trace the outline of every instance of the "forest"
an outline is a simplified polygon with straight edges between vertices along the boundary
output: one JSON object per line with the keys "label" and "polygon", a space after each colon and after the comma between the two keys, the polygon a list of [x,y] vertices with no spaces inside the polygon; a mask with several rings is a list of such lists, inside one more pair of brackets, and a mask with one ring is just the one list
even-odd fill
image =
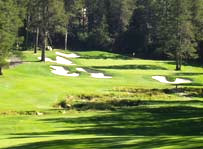
{"label": "forest", "polygon": [[172,59],[176,60],[176,70],[181,70],[181,66],[184,61],[201,61],[203,56],[203,0],[121,0],[42,0],[1,0],[0,3],[0,37],[1,67],[5,62],[4,60],[10,50],[26,50],[32,48],[37,52],[38,48],[42,50],[42,61],[44,61],[45,55],[45,51],[48,45],[55,48],[78,50],[95,50],[108,51],[137,57],[159,59]]}

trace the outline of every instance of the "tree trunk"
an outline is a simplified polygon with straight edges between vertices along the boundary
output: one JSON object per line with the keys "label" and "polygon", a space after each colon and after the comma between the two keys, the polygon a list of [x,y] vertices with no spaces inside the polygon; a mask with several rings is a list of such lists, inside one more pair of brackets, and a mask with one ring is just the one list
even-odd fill
{"label": "tree trunk", "polygon": [[[179,51],[176,51],[177,58],[176,62],[177,60],[176,69],[178,71],[182,70],[181,69],[182,57],[182,51],[181,53],[182,49],[182,46],[181,48],[182,43],[181,30],[181,22],[178,18],[177,21],[177,36],[179,41],[179,45],[177,50]],[[181,15],[180,7],[181,3],[181,1],[179,0],[177,2],[177,17],[180,17]]]}
{"label": "tree trunk", "polygon": [[180,70],[179,69],[179,66],[177,58],[176,60],[176,71]]}
{"label": "tree trunk", "polygon": [[181,69],[180,66],[180,56],[178,52],[176,50],[176,71],[179,71]]}
{"label": "tree trunk", "polygon": [[44,45],[42,49],[41,60],[41,61],[45,62],[45,53],[47,45],[48,32],[46,31],[45,30],[44,39]]}
{"label": "tree trunk", "polygon": [[34,53],[37,53],[38,46],[39,36],[39,28],[37,26],[36,33],[36,37],[35,44]]}
{"label": "tree trunk", "polygon": [[180,71],[181,69],[181,65],[182,67],[179,57],[178,60],[176,62],[176,71]]}
{"label": "tree trunk", "polygon": [[25,39],[26,37],[25,42],[25,50],[29,49],[28,48],[28,42],[29,34],[27,28],[26,29],[26,35]]}
{"label": "tree trunk", "polygon": [[67,50],[67,46],[68,36],[68,31],[66,31],[65,38],[65,50]]}
{"label": "tree trunk", "polygon": [[179,69],[181,72],[182,66],[182,54],[180,57]]}
{"label": "tree trunk", "polygon": [[29,20],[30,16],[28,15],[27,14],[26,22],[26,26],[25,31],[26,29],[26,33],[25,37],[26,35],[25,40],[25,48],[27,51],[28,47],[29,35],[29,30],[28,32],[29,26]]}
{"label": "tree trunk", "polygon": [[1,66],[0,69],[0,75],[3,75],[2,68]]}
{"label": "tree trunk", "polygon": [[85,8],[82,8],[82,21],[83,33],[85,32]]}

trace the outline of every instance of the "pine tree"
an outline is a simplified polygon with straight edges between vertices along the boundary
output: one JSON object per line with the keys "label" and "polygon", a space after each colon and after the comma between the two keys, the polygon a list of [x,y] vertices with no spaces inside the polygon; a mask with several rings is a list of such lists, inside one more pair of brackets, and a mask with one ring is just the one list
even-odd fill
{"label": "pine tree", "polygon": [[172,0],[173,5],[172,12],[172,17],[170,22],[172,26],[170,31],[174,34],[172,39],[173,45],[174,55],[176,60],[176,70],[181,70],[182,64],[183,59],[192,57],[196,56],[195,51],[196,53],[194,42],[193,25],[192,27],[190,8],[190,1],[184,0]]}
{"label": "pine tree", "polygon": [[18,6],[18,5],[17,1],[11,0],[1,0],[0,3],[0,75],[2,75],[2,68],[6,63],[6,59],[9,53],[9,50],[11,50],[16,42],[17,40],[18,28],[22,25],[22,21],[20,17],[20,9]]}
{"label": "pine tree", "polygon": [[64,48],[66,51],[68,44],[68,36],[69,32],[71,35],[71,30],[72,32],[73,28],[77,28],[80,23],[81,23],[80,19],[78,21],[78,17],[79,18],[81,18],[83,23],[82,29],[83,27],[83,32],[86,25],[85,22],[86,9],[85,5],[85,1],[83,0],[65,0],[65,4],[66,18],[66,25],[65,29],[66,27],[65,36],[65,44]]}
{"label": "pine tree", "polygon": [[[136,3],[136,7],[133,13],[133,15],[130,21],[130,24],[128,30],[131,33],[129,34],[133,34],[134,40],[134,46],[130,47],[136,49],[137,49],[137,51],[143,55],[148,55],[149,51],[149,46],[151,43],[152,30],[153,24],[152,19],[153,21],[153,5],[154,1],[148,0],[137,0]],[[128,39],[131,40],[133,39]]]}
{"label": "pine tree", "polygon": [[43,39],[43,46],[41,56],[41,61],[45,61],[45,54],[46,48],[48,45],[48,38],[52,32],[63,32],[64,34],[65,30],[64,32],[66,25],[66,17],[64,5],[64,1],[62,0],[42,0],[44,1],[38,0],[33,0],[33,3],[32,8],[37,11],[34,12],[31,17],[32,17],[32,24],[37,24],[37,29],[39,29],[41,33],[41,35]]}
{"label": "pine tree", "polygon": [[120,41],[118,40],[125,38],[123,35],[127,30],[128,29],[131,17],[132,17],[135,6],[136,1],[134,0],[106,0],[105,3],[105,7],[106,13],[105,13],[107,21],[109,35],[111,39],[112,48],[118,51],[120,51],[116,48],[119,47],[120,43]]}
{"label": "pine tree", "polygon": [[87,42],[89,48],[93,49],[97,49],[101,50],[106,49],[108,48],[111,41],[110,37],[109,36],[108,28],[108,24],[107,24],[105,15],[104,14],[101,20],[97,26],[93,29],[92,30],[92,31],[88,33],[88,37]]}
{"label": "pine tree", "polygon": [[34,53],[38,53],[37,52],[39,46],[39,42],[40,28],[40,18],[41,20],[40,7],[38,5],[38,1],[34,0],[29,0],[27,4],[27,13],[26,22],[25,20],[26,24],[25,28],[27,35],[28,33],[29,32],[34,33],[35,37],[33,38],[35,38],[34,49]]}
{"label": "pine tree", "polygon": [[191,4],[192,8],[191,6],[192,17],[192,21],[193,27],[194,25],[193,31],[195,35],[195,39],[197,43],[198,47],[197,47],[200,60],[203,61],[203,1],[201,0],[193,0],[192,2],[191,0]]}
{"label": "pine tree", "polygon": [[176,64],[176,70],[181,70],[182,64],[184,59],[196,58],[196,56],[197,56],[195,47],[196,47],[193,29],[193,25],[191,19],[192,19],[190,6],[191,8],[191,1],[185,0],[171,0],[165,1],[159,0],[160,8],[158,12],[159,19],[156,22],[160,21],[157,27],[158,35],[157,34],[158,39],[159,47],[162,51],[172,58],[175,58]]}
{"label": "pine tree", "polygon": [[132,16],[135,4],[135,1],[133,0],[121,0],[123,1],[117,0],[107,0],[105,1],[106,15],[107,21],[109,28],[109,32],[111,35],[111,36],[115,37],[119,34],[127,30],[127,28],[129,24],[130,19]]}

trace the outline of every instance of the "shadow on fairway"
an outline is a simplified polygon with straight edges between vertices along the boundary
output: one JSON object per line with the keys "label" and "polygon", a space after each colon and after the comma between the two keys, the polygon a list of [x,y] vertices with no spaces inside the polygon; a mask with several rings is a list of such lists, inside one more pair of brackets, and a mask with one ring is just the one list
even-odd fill
{"label": "shadow on fairway", "polygon": [[182,72],[184,73],[176,73],[176,75],[181,76],[190,76],[203,75],[203,73],[197,73],[199,72],[195,73],[190,73],[184,72],[186,73]]}
{"label": "shadow on fairway", "polygon": [[154,65],[114,65],[110,66],[96,66],[92,68],[99,69],[121,69],[119,70],[126,69],[135,69],[150,70],[168,70],[166,68]]}
{"label": "shadow on fairway", "polygon": [[203,83],[191,83],[187,84],[182,84],[178,86],[187,87],[194,87],[197,86],[195,87],[200,86],[202,87],[203,85]]}
{"label": "shadow on fairway", "polygon": [[[198,62],[191,62],[189,63],[185,62],[181,65],[183,66],[187,66],[200,67],[202,68],[202,64]],[[166,61],[164,62],[170,65],[176,65],[176,62],[174,61]],[[174,68],[175,68],[175,67],[174,66]]]}
{"label": "shadow on fairway", "polygon": [[39,62],[43,62],[40,60],[34,60],[32,61],[23,61],[23,63],[32,63],[37,62],[35,63]]}
{"label": "shadow on fairway", "polygon": [[143,137],[112,137],[104,138],[100,137],[102,138],[94,138],[74,139],[70,139],[58,140],[39,142],[35,143],[27,144],[23,146],[13,147],[9,149],[118,149],[122,148],[127,149],[125,148],[134,149],[157,148],[162,147],[164,143],[165,148],[166,146],[170,147],[174,144],[178,144],[178,145],[186,147],[187,146],[192,146],[188,149],[199,148],[203,146],[200,141],[193,139],[193,137],[188,137],[176,139],[169,139],[166,137],[152,137],[154,138],[144,140]]}
{"label": "shadow on fairway", "polygon": [[37,60],[29,61],[23,61],[20,60],[16,61],[11,61],[8,66],[9,67],[15,67],[24,63],[37,63],[42,61],[39,60],[35,61]]}
{"label": "shadow on fairway", "polygon": [[[62,135],[66,136],[79,135],[81,136],[86,135],[93,135],[99,138],[70,139],[66,140],[58,140],[43,142],[39,142],[27,144],[20,146],[10,148],[14,149],[27,148],[31,149],[35,148],[39,149],[52,148],[97,148],[101,149],[118,148],[136,148],[140,149],[147,148],[157,148],[165,146],[182,146],[186,147],[188,145],[193,148],[203,147],[202,140],[193,139],[196,137],[200,138],[203,137],[203,127],[202,123],[203,119],[203,108],[199,108],[186,105],[184,105],[188,103],[185,100],[183,103],[179,102],[181,105],[170,106],[171,102],[167,103],[167,101],[163,106],[157,107],[144,106],[128,108],[100,115],[94,116],[84,116],[73,118],[69,117],[44,119],[40,120],[49,125],[58,123],[67,125],[67,127],[63,126],[61,131],[56,131],[42,132],[22,134],[10,134],[19,136],[19,140],[22,137],[28,137],[45,136],[50,137],[54,135]],[[198,101],[191,101],[187,104],[194,104]],[[167,139],[167,137],[171,137],[171,139]],[[164,103],[166,101],[159,101]],[[156,104],[157,102],[153,103]]]}
{"label": "shadow on fairway", "polygon": [[119,55],[115,55],[111,54],[113,55],[108,54],[110,55],[106,54],[98,54],[96,55],[84,55],[80,57],[83,59],[115,59],[120,60],[118,59],[123,60],[129,60],[134,58],[132,58],[127,56]]}

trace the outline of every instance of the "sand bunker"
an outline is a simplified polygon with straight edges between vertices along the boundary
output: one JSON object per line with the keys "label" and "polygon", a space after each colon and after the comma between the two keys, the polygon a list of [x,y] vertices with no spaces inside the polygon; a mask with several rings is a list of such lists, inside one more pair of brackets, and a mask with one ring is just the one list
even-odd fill
{"label": "sand bunker", "polygon": [[[45,58],[45,62],[50,62],[59,64],[64,65],[76,65],[72,63],[73,62],[62,57],[71,58],[76,58],[81,57],[73,53],[71,54],[65,54],[60,52],[56,52],[57,55],[60,55],[56,57],[56,61],[53,60],[49,58]],[[78,73],[74,73],[70,74],[68,70],[64,69],[64,67],[58,66],[49,66],[53,69],[50,71],[54,74],[62,76],[73,77],[77,77],[81,74]],[[105,79],[109,79],[113,77],[110,76],[106,76],[102,73],[95,73],[89,72],[86,70],[82,68],[76,68],[77,71],[81,72],[85,72],[90,74],[92,78]],[[42,57],[38,57],[39,61],[41,58]]]}
{"label": "sand bunker", "polygon": [[83,72],[87,72],[85,69],[81,68],[76,68],[77,71]]}
{"label": "sand bunker", "polygon": [[109,79],[113,77],[109,76],[106,76],[102,73],[91,73],[91,77],[96,78],[105,79]]}
{"label": "sand bunker", "polygon": [[56,61],[58,64],[71,65],[76,65],[71,62],[71,61],[59,56],[56,57]]}
{"label": "sand bunker", "polygon": [[188,83],[192,83],[192,81],[190,80],[185,79],[175,78],[177,79],[173,82],[168,81],[165,76],[153,76],[152,78],[162,83],[171,84],[181,84]]}
{"label": "sand bunker", "polygon": [[[57,62],[49,58],[45,58],[45,62]],[[38,57],[39,60],[41,60],[41,57]]]}
{"label": "sand bunker", "polygon": [[55,52],[57,55],[68,58],[79,58],[80,56],[76,54],[72,53],[70,54],[66,54],[59,52]]}
{"label": "sand bunker", "polygon": [[[71,62],[71,61],[59,56],[57,56],[56,59],[56,61],[53,60],[49,58],[45,58],[45,62],[51,62],[64,65],[76,65]],[[41,57],[38,57],[38,59],[41,59]]]}
{"label": "sand bunker", "polygon": [[69,71],[65,69],[63,68],[65,67],[57,66],[49,66],[54,70],[51,70],[52,73],[57,75],[71,77],[78,77],[79,75],[80,74],[76,73],[69,74]]}

